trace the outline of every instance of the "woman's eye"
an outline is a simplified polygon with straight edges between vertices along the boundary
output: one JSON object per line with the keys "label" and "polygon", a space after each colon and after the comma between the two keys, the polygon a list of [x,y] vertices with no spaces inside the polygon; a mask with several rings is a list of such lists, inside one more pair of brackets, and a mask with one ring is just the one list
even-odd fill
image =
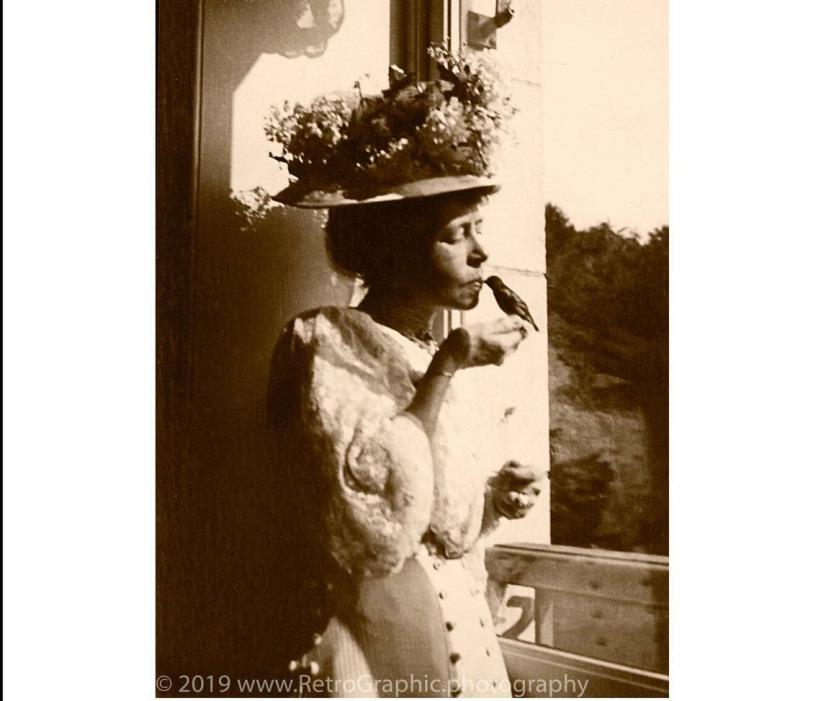
{"label": "woman's eye", "polygon": [[483,234],[482,222],[475,222],[471,224],[468,224],[463,227],[464,235],[467,236],[473,235],[474,236],[479,236]]}
{"label": "woman's eye", "polygon": [[461,228],[448,232],[442,239],[444,243],[452,244],[457,243],[465,238],[466,235],[463,229],[464,228]]}

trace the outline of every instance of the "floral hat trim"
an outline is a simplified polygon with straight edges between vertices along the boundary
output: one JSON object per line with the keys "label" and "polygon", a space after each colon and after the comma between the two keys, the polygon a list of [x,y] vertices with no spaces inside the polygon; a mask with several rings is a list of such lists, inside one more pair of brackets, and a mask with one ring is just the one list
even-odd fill
{"label": "floral hat trim", "polygon": [[438,45],[427,51],[437,64],[439,79],[422,83],[392,65],[389,88],[374,96],[364,96],[358,83],[353,93],[319,96],[307,106],[286,104],[272,107],[265,134],[280,152],[271,154],[272,159],[287,165],[292,183],[273,198],[279,202],[302,207],[325,207],[426,196],[479,187],[496,188],[494,154],[515,110],[495,64],[483,53],[457,57]]}

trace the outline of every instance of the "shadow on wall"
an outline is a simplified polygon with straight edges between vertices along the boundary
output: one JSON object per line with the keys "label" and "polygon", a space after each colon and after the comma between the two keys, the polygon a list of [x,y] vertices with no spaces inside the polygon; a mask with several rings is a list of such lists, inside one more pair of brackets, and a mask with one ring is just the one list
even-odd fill
{"label": "shadow on wall", "polygon": [[351,283],[330,273],[320,229],[324,214],[279,208],[253,227],[242,227],[230,195],[233,93],[262,54],[275,53],[290,57],[307,56],[318,59],[344,19],[343,1],[272,0],[243,2],[216,0],[205,2],[204,89],[197,233],[193,248],[193,301],[189,364],[190,413],[178,419],[187,426],[183,460],[157,478],[157,673],[177,678],[179,674],[221,675],[272,678],[294,651],[290,631],[301,628],[298,620],[282,606],[284,592],[299,584],[284,541],[289,537],[289,519],[283,507],[288,501],[289,485],[280,483],[271,463],[270,437],[265,429],[264,413],[270,358],[279,330],[296,312],[322,304],[347,304]]}
{"label": "shadow on wall", "polygon": [[341,0],[324,1],[292,0],[253,0],[239,3],[216,0],[206,3],[199,206],[199,219],[194,261],[194,370],[193,385],[195,405],[199,411],[224,414],[219,420],[232,421],[250,400],[256,408],[263,403],[269,356],[280,327],[297,312],[320,304],[347,303],[351,283],[336,277],[328,266],[321,229],[325,213],[278,207],[252,226],[243,226],[231,196],[232,141],[235,92],[261,55],[275,53],[292,57],[307,55],[319,61],[329,39],[340,27],[345,10]]}
{"label": "shadow on wall", "polygon": [[345,0],[244,0],[240,2],[233,0],[209,0],[209,13],[224,12],[222,19],[243,28],[241,45],[247,47],[246,56],[256,53],[277,53],[290,58],[301,56],[316,57],[324,53],[329,41],[339,30],[345,19]]}

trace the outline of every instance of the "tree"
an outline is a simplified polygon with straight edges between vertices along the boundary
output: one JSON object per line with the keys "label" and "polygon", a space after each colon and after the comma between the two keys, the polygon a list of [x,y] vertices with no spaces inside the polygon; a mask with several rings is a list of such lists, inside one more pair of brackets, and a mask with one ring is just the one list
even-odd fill
{"label": "tree", "polygon": [[[547,251],[548,315],[551,345],[566,364],[575,370],[579,379],[574,390],[578,401],[600,408],[607,402],[634,404],[643,412],[647,428],[654,502],[642,524],[643,547],[654,552],[667,552],[668,418],[668,226],[656,229],[644,241],[615,232],[607,223],[578,232],[558,207],[548,203],[545,213]],[[605,391],[584,379],[602,373],[625,381]],[[561,512],[561,485],[554,485],[555,519]]]}

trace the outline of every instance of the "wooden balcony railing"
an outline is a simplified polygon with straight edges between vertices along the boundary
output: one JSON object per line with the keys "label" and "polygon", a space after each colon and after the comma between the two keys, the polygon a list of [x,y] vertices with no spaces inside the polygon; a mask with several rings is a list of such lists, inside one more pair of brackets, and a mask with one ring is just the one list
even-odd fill
{"label": "wooden balcony railing", "polygon": [[[631,696],[666,696],[668,687],[668,557],[557,546],[503,545],[488,550],[487,563],[497,607],[508,614],[498,627],[512,680],[563,679],[576,678],[586,697]],[[566,688],[567,695],[578,695]]]}

